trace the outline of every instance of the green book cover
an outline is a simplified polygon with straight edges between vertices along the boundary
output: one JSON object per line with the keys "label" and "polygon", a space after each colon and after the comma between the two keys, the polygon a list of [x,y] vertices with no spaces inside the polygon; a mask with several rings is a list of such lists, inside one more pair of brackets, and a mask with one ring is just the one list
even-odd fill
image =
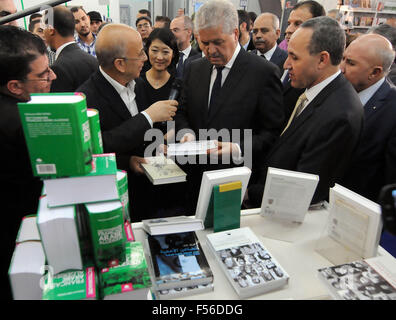
{"label": "green book cover", "polygon": [[151,287],[151,281],[144,252],[143,245],[139,242],[126,242],[126,260],[124,263],[106,268],[100,270],[99,276],[101,287],[107,287],[116,284],[131,282],[135,288]]}
{"label": "green book cover", "polygon": [[120,199],[121,202],[123,206],[124,212],[124,220],[130,222],[129,202],[128,185],[128,179],[127,172],[123,170],[118,170],[117,173],[117,182],[118,192]]}
{"label": "green book cover", "polygon": [[92,153],[95,154],[99,154],[103,153],[103,145],[101,132],[99,114],[98,110],[89,108],[88,107],[87,112],[89,122],[91,138],[92,148]]}
{"label": "green book cover", "polygon": [[205,228],[213,227],[215,233],[216,232],[239,228],[240,226],[240,213],[241,195],[242,185],[241,181],[232,182],[215,186],[214,185],[205,220]]}
{"label": "green book cover", "polygon": [[107,267],[109,261],[118,260],[118,263],[123,263],[126,258],[125,252],[126,236],[124,228],[123,208],[120,201],[112,201],[88,204],[85,204],[88,214],[89,225],[93,248],[95,261],[98,268],[102,268]]}
{"label": "green book cover", "polygon": [[80,271],[76,271],[64,272],[53,276],[49,271],[44,278],[43,293],[42,300],[70,300],[93,299],[98,299],[98,286],[97,275],[93,266],[90,266]]}
{"label": "green book cover", "polygon": [[32,167],[33,172],[35,176],[44,177],[60,177],[85,175],[91,171],[92,151],[88,117],[87,114],[86,99],[83,94],[71,93],[50,93],[46,94],[31,94],[31,101],[18,103],[18,107]]}

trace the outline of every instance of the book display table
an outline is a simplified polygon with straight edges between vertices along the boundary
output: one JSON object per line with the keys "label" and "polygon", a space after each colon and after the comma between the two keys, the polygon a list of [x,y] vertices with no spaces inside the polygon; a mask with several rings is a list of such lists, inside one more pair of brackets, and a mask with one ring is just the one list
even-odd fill
{"label": "book display table", "polygon": [[[272,253],[290,276],[288,285],[280,289],[250,298],[260,300],[282,300],[286,299],[299,300],[312,300],[331,299],[330,295],[317,276],[317,269],[333,265],[315,250],[316,244],[326,225],[328,214],[326,209],[308,211],[303,224],[287,224],[260,216],[260,208],[241,211],[241,227],[250,227],[262,242],[265,247]],[[239,299],[208,247],[206,234],[212,233],[213,229],[195,231],[214,275],[214,291],[207,293],[197,294],[180,299],[195,300],[235,300]],[[137,241],[145,242],[145,233],[142,227],[142,223],[134,223],[132,227]],[[378,255],[391,255],[379,246]]]}

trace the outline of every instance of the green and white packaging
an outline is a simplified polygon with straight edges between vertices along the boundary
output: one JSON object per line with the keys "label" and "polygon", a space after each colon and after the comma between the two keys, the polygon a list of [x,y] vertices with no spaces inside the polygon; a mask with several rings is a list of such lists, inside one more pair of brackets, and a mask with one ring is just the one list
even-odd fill
{"label": "green and white packaging", "polygon": [[80,93],[48,93],[46,94],[31,94],[31,101],[18,103],[19,112],[26,141],[34,176],[42,177],[61,177],[85,175],[91,171],[92,152],[91,139],[85,96]]}
{"label": "green and white packaging", "polygon": [[127,172],[123,170],[117,170],[117,184],[119,197],[124,209],[124,220],[130,222],[129,202],[128,185],[128,181]]}
{"label": "green and white packaging", "polygon": [[98,110],[90,108],[88,108],[87,111],[88,118],[89,122],[91,138],[92,146],[92,153],[95,154],[99,154],[103,153],[103,144],[101,132],[99,114]]}
{"label": "green and white packaging", "polygon": [[51,272],[47,273],[44,278],[43,293],[42,300],[69,300],[98,299],[98,286],[97,275],[93,266],[88,266],[84,270],[78,271],[63,272],[54,276]]}
{"label": "green and white packaging", "polygon": [[88,213],[89,226],[91,235],[95,261],[96,266],[99,268],[107,267],[109,261],[119,261],[116,263],[123,263],[126,258],[125,250],[126,236],[124,228],[123,208],[120,200],[115,201],[101,202],[89,204],[84,204]]}

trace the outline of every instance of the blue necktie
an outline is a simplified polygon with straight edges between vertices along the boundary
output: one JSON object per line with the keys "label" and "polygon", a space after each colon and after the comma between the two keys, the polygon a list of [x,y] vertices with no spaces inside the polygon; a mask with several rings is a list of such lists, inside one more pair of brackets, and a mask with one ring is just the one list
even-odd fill
{"label": "blue necktie", "polygon": [[221,88],[222,76],[222,71],[224,68],[224,66],[216,66],[217,74],[215,81],[213,85],[210,99],[209,108],[209,112],[215,103],[218,96]]}
{"label": "blue necktie", "polygon": [[285,78],[284,78],[282,83],[284,87],[285,85],[286,87],[286,85],[290,80],[289,76],[289,72],[287,71]]}
{"label": "blue necktie", "polygon": [[183,60],[184,54],[183,52],[179,52],[180,58],[179,56],[179,60],[176,71],[176,77],[178,78],[182,78],[183,76],[183,71],[184,65]]}

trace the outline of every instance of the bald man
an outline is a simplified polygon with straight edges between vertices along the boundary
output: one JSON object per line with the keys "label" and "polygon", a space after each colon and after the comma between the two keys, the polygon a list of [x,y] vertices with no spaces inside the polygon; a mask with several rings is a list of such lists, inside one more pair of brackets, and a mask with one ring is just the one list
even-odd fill
{"label": "bald man", "polygon": [[135,95],[135,86],[144,63],[147,59],[140,34],[129,26],[121,24],[108,24],[98,34],[96,42],[96,53],[100,68],[84,83],[76,90],[86,94],[88,107],[96,108],[99,112],[103,141],[104,152],[115,152],[116,154],[118,168],[128,171],[130,195],[134,188],[132,175],[136,172],[142,172],[138,164],[144,160],[135,156],[143,154],[145,132],[153,127],[153,123],[158,122],[172,120],[177,108],[178,103],[174,100],[166,101],[158,101],[143,111],[139,97]]}
{"label": "bald man", "polygon": [[266,60],[267,60],[278,66],[280,77],[283,73],[283,65],[287,57],[287,52],[279,48],[277,44],[277,39],[278,41],[280,35],[279,18],[275,15],[271,13],[263,13],[257,17],[254,23],[252,31],[253,37],[253,42],[256,49],[251,51],[260,56],[264,56]]}
{"label": "bald man", "polygon": [[396,182],[396,88],[386,78],[395,56],[391,43],[381,35],[375,34],[367,34],[359,37],[348,46],[344,54],[341,69],[345,76],[351,83],[357,92],[364,107],[365,121],[364,130],[358,147],[353,156],[353,160],[345,178],[344,185],[358,193],[374,201],[378,201],[379,192],[384,185]]}
{"label": "bald man", "polygon": [[[0,18],[4,17],[8,15],[16,13],[17,11],[16,7],[13,0],[0,0]],[[9,25],[18,26],[17,20],[13,20],[5,24],[5,25]]]}

